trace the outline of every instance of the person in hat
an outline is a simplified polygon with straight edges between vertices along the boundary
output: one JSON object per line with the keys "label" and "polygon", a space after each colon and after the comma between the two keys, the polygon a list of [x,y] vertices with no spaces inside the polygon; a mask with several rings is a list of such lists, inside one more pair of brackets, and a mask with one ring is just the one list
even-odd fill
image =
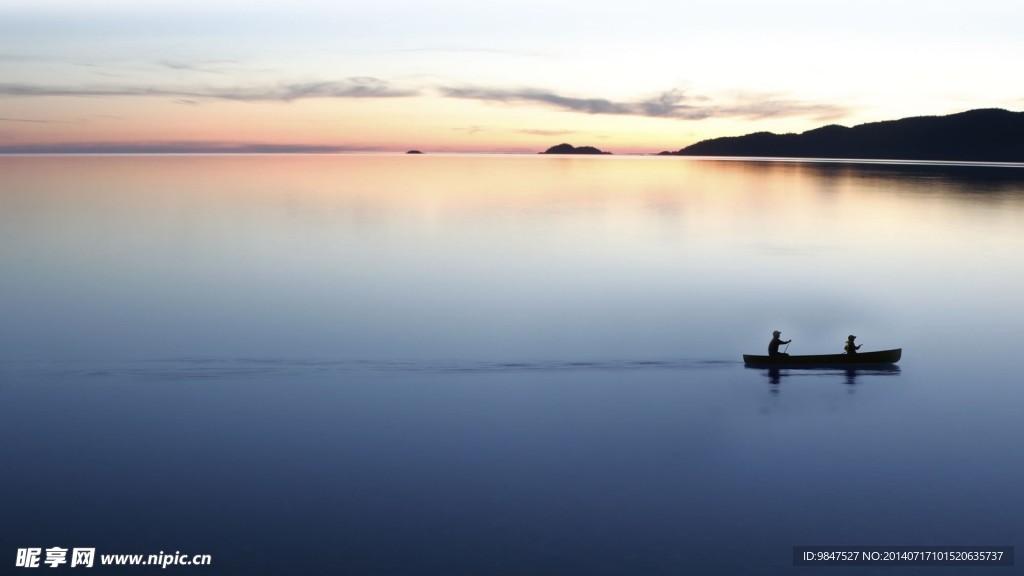
{"label": "person in hat", "polygon": [[849,335],[846,343],[844,349],[847,354],[855,354],[861,346],[854,343],[856,336],[852,335]]}
{"label": "person in hat", "polygon": [[775,330],[777,331],[773,331],[773,337],[768,347],[769,356],[788,356],[788,354],[779,351],[779,346],[783,344],[787,344],[791,342],[791,340],[782,341],[780,337],[782,332]]}

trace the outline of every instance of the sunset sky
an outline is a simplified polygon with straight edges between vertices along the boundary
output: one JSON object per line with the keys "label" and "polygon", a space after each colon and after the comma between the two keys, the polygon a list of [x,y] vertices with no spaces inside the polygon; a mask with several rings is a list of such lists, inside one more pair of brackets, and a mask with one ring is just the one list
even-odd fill
{"label": "sunset sky", "polygon": [[830,123],[847,125],[921,115],[941,115],[977,108],[1024,109],[1024,77],[1022,73],[1024,5],[1020,0],[928,0],[630,1],[521,0],[516,2],[392,0],[358,2],[321,0],[5,0],[0,5],[0,151],[333,150],[535,152],[561,142],[595,146],[618,153],[672,151],[706,138],[762,131],[799,132]]}

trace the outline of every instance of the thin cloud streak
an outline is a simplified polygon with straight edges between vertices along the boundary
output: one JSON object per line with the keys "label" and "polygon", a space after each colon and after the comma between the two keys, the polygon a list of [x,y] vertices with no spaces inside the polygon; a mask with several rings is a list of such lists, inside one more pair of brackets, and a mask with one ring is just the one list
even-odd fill
{"label": "thin cloud streak", "polygon": [[458,132],[462,132],[468,135],[474,135],[478,133],[487,131],[487,129],[481,126],[477,125],[468,126],[452,128],[452,130]]}
{"label": "thin cloud streak", "polygon": [[538,52],[533,52],[514,50],[473,47],[466,47],[450,46],[448,47],[397,48],[396,49],[384,50],[384,52],[399,53],[443,53],[466,54],[481,54],[532,58],[551,58],[550,54]]}
{"label": "thin cloud streak", "polygon": [[583,112],[591,114],[631,114],[636,112],[630,105],[613,102],[609,100],[597,98],[572,98],[541,90],[531,89],[512,90],[491,88],[467,88],[443,87],[439,90],[444,96],[452,98],[504,102],[521,102],[545,104],[572,111]]}
{"label": "thin cloud streak", "polygon": [[0,84],[0,96],[19,97],[169,97],[180,100],[203,99],[215,99],[239,101],[272,101],[291,102],[296,100],[314,98],[398,98],[419,95],[419,90],[396,88],[386,81],[370,77],[352,77],[342,80],[299,83],[282,83],[272,86],[182,89],[132,86],[88,87],[61,87],[6,83]]}
{"label": "thin cloud streak", "polygon": [[216,68],[219,66],[230,65],[235,65],[235,62],[227,61],[222,61],[196,63],[181,61],[164,60],[159,62],[159,65],[172,70],[186,72],[194,72],[219,75],[227,75],[231,73],[228,70]]}
{"label": "thin cloud streak", "polygon": [[[507,89],[503,88],[442,86],[433,88],[443,97],[458,99],[546,106],[567,111],[596,115],[618,115],[687,120],[728,117],[760,120],[783,117],[806,116],[821,120],[840,118],[850,110],[840,105],[799,101],[776,94],[743,94],[715,99],[700,95],[691,95],[680,89],[668,90],[649,98],[633,101],[618,101],[596,97],[576,97],[538,88]],[[403,98],[426,95],[426,89],[417,87],[397,87],[385,80],[373,77],[350,77],[343,80],[283,83],[273,85],[221,87],[158,87],[123,85],[103,86],[50,86],[15,83],[0,83],[0,97],[166,97],[180,104],[192,105],[205,100],[226,100],[246,102],[289,102],[317,98],[356,99],[361,98]],[[183,70],[197,70],[195,65],[165,62],[163,66]]]}
{"label": "thin cloud streak", "polygon": [[16,63],[33,62],[53,61],[57,59],[37,54],[35,54],[0,53],[0,62],[12,62]]}
{"label": "thin cloud streak", "polygon": [[577,131],[571,130],[562,130],[540,129],[523,129],[516,132],[518,133],[541,136],[561,136],[578,133]]}
{"label": "thin cloud streak", "polygon": [[446,97],[494,102],[540,104],[564,110],[589,114],[626,115],[685,120],[699,120],[724,117],[752,119],[761,119],[796,116],[812,116],[818,119],[837,118],[848,112],[847,108],[838,105],[796,101],[772,94],[754,95],[745,95],[734,104],[716,105],[713,98],[702,96],[691,96],[678,89],[669,90],[650,98],[631,102],[614,101],[600,98],[582,98],[565,96],[554,92],[531,88],[513,89],[470,87],[442,87],[438,90]]}
{"label": "thin cloud streak", "polygon": [[0,117],[0,122],[22,123],[43,124],[59,124],[76,123],[72,121],[58,120],[46,120],[38,119],[18,118]]}

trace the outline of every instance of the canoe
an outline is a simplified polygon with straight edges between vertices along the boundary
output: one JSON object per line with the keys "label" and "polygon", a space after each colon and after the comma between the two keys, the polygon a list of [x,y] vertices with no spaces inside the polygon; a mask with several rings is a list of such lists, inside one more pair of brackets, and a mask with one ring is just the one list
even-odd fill
{"label": "canoe", "polygon": [[850,366],[893,364],[899,361],[902,353],[902,348],[888,350],[867,352],[861,352],[854,354],[798,355],[780,356],[752,355],[744,354],[743,357],[745,365],[758,366]]}

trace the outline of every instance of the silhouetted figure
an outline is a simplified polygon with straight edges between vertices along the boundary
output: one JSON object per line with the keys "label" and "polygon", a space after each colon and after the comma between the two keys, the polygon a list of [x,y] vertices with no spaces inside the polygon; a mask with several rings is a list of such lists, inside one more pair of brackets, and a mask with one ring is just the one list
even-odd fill
{"label": "silhouetted figure", "polygon": [[784,341],[780,339],[781,332],[776,330],[777,331],[773,331],[773,337],[768,347],[769,356],[788,356],[788,354],[779,351],[779,346],[782,344],[787,344],[791,342],[791,340]]}
{"label": "silhouetted figure", "polygon": [[844,349],[847,354],[855,354],[862,345],[855,345],[854,341],[856,337],[853,335],[849,335],[846,343]]}

